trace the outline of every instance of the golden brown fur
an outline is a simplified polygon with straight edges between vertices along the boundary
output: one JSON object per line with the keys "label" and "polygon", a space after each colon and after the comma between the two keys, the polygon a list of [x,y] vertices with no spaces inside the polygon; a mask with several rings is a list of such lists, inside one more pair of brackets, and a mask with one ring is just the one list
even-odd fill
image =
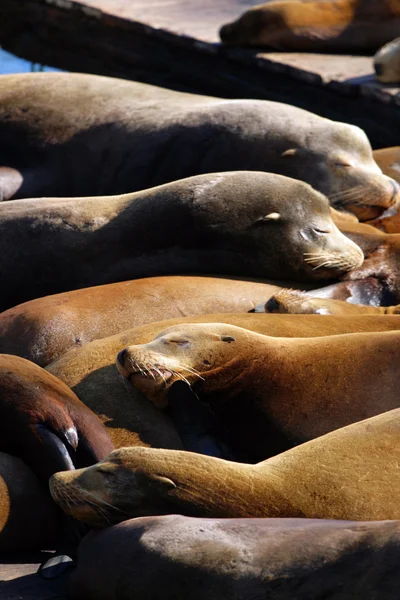
{"label": "golden brown fur", "polygon": [[[400,183],[400,146],[395,146],[397,147],[385,148],[373,152],[374,158],[381,169],[383,173]],[[370,224],[388,233],[400,233],[400,216],[398,211],[399,206],[397,203],[397,206],[386,211],[376,219],[370,222]]]}
{"label": "golden brown fur", "polygon": [[342,0],[302,2],[298,0],[277,0],[249,9],[235,21],[223,26],[220,31],[222,41],[231,44],[270,47],[280,51],[327,52],[373,53],[381,46],[400,34],[400,4],[398,0]]}
{"label": "golden brown fur", "polygon": [[400,489],[398,466],[400,459],[400,408],[326,434],[256,465],[235,463],[193,453],[144,448],[125,448],[115,451],[102,462],[89,468],[54,475],[50,482],[52,496],[68,514],[97,527],[139,516],[172,513],[203,517],[300,517],[325,519],[368,520],[399,519],[400,509],[398,500]]}
{"label": "golden brown fur", "polygon": [[181,442],[173,425],[166,415],[155,408],[136,390],[126,388],[115,367],[115,359],[118,352],[128,345],[149,342],[165,328],[174,324],[196,322],[221,322],[235,325],[261,333],[281,337],[308,337],[367,331],[384,331],[400,329],[400,320],[385,316],[327,317],[323,319],[317,315],[305,315],[300,319],[294,315],[232,314],[218,314],[174,319],[145,325],[102,340],[97,340],[70,351],[46,369],[64,381],[105,423],[116,448],[126,445],[146,445],[169,448],[182,448]]}
{"label": "golden brown fur", "polygon": [[366,333],[322,337],[285,339],[262,335],[242,328],[220,323],[188,324],[168,327],[149,343],[129,346],[118,355],[117,367],[123,377],[142,392],[160,409],[169,406],[169,392],[176,382],[185,381],[200,399],[208,405],[223,428],[229,432],[233,450],[242,453],[253,461],[261,460],[304,442],[354,422],[398,407],[398,355],[400,351],[400,332]]}

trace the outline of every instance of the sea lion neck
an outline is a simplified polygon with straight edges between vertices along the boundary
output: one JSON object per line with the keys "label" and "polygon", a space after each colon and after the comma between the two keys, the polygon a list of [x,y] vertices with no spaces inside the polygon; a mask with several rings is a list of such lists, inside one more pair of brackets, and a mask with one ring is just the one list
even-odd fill
{"label": "sea lion neck", "polygon": [[[262,470],[258,469],[252,465],[237,463],[193,453],[189,453],[181,451],[166,451],[140,448],[140,455],[146,454],[146,474],[153,474],[171,480],[176,486],[167,492],[167,497],[162,491],[164,498],[168,501],[170,509],[194,516],[206,515],[224,517],[236,517],[279,516],[276,499],[279,494],[280,481],[273,474],[271,469],[271,477],[266,480],[265,474],[269,466],[265,463]],[[240,477],[242,493],[236,483]],[[282,502],[289,503],[282,497]],[[236,499],[232,501],[233,494]]]}

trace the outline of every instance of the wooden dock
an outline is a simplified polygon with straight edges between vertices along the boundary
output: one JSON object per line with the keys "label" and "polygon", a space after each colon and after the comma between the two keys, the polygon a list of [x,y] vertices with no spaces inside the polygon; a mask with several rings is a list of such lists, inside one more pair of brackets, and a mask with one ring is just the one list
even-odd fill
{"label": "wooden dock", "polygon": [[224,97],[243,97],[283,101],[311,110],[323,116],[356,124],[364,128],[375,148],[400,144],[400,88],[393,86],[382,86],[374,80],[371,57],[322,55],[269,52],[228,47],[218,43],[218,30],[221,25],[233,19],[249,7],[256,4],[256,0],[82,0],[0,0],[0,44],[6,49],[26,59],[72,71],[80,71],[132,79],[175,89]]}

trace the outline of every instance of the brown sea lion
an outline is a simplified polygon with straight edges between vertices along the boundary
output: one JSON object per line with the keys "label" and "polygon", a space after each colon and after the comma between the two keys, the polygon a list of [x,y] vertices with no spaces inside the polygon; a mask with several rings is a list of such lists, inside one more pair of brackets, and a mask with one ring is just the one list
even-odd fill
{"label": "brown sea lion", "polygon": [[203,323],[218,322],[236,325],[267,335],[282,337],[312,337],[345,333],[395,330],[400,329],[400,320],[387,316],[374,315],[343,317],[332,317],[328,316],[323,319],[317,315],[305,315],[300,319],[295,315],[282,315],[248,314],[218,314],[172,319],[135,328],[101,340],[97,340],[71,350],[45,369],[66,383],[78,396],[87,405],[94,411],[105,424],[116,448],[126,445],[140,445],[178,449],[182,449],[182,441],[177,433],[175,426],[164,412],[158,410],[136,389],[124,386],[115,366],[115,358],[118,352],[129,345],[149,342],[164,329],[172,325],[196,322]]}
{"label": "brown sea lion", "polygon": [[72,573],[69,591],[73,600],[120,600],[120,590],[124,590],[125,597],[140,600],[161,600],[184,597],[188,600],[224,600],[229,592],[230,600],[242,600],[246,598],[272,598],[276,600],[325,600],[328,596],[331,600],[383,598],[387,600],[397,600],[399,583],[398,565],[400,558],[400,523],[396,521],[344,521],[297,519],[205,519],[170,515],[159,517],[143,517],[129,520],[106,529],[90,533],[84,540],[79,549],[77,570]]}
{"label": "brown sea lion", "polygon": [[19,357],[0,354],[0,450],[21,458],[45,484],[52,473],[62,469],[72,469],[76,466],[86,466],[94,463],[103,458],[114,448],[106,430],[97,417],[76,396],[63,382],[31,362]]}
{"label": "brown sea lion", "polygon": [[[0,352],[22,356],[43,367],[55,360],[71,348],[150,322],[165,319],[220,312],[246,312],[281,289],[278,285],[249,281],[221,278],[182,276],[170,276],[127,281],[77,290],[36,299],[14,307],[0,314]],[[328,287],[325,293],[338,297],[342,296],[343,283]],[[375,291],[380,296],[379,285]]]}
{"label": "brown sea lion", "polygon": [[0,452],[0,553],[5,553],[52,547],[59,532],[60,525],[58,512],[47,492],[43,488],[34,474],[19,458]]}
{"label": "brown sea lion", "polygon": [[264,459],[335,429],[399,406],[397,362],[394,358],[400,350],[400,332],[366,333],[323,337],[286,339],[267,336],[234,326],[220,323],[174,325],[163,331],[150,343],[131,345],[118,353],[117,368],[123,377],[142,392],[159,408],[167,407],[170,388],[178,381],[185,381],[199,398],[208,405],[224,428],[230,432],[234,449],[247,455],[251,462]]}
{"label": "brown sea lion", "polygon": [[400,37],[396,37],[396,39],[390,41],[377,51],[374,57],[374,67],[377,80],[383,83],[395,84],[400,82]]}
{"label": "brown sea lion", "polygon": [[400,33],[400,0],[342,0],[302,2],[298,0],[277,0],[250,8],[234,22],[224,25],[220,30],[220,36],[223,43],[251,46],[263,46],[282,51],[309,52],[356,53],[373,53]]}
{"label": "brown sea lion", "polygon": [[82,469],[57,473],[50,480],[51,495],[65,512],[95,527],[101,527],[137,516],[169,514],[175,512],[190,516],[223,518],[232,517],[299,517],[323,519],[366,520],[400,519],[399,501],[400,481],[398,465],[400,460],[400,408],[336,430],[256,465],[249,465],[227,461],[190,452],[144,448],[123,448],[115,451],[99,464]]}
{"label": "brown sea lion", "polygon": [[[382,306],[368,306],[350,303],[346,301],[321,298],[316,298],[308,294],[294,290],[287,289],[279,292],[270,298],[265,304],[261,305],[266,313],[295,314],[309,314],[332,315],[342,316],[347,315],[363,314],[400,315],[400,305],[386,307]],[[257,312],[262,312],[258,309]]]}
{"label": "brown sea lion", "polygon": [[0,278],[8,283],[0,291],[0,308],[4,309],[31,298],[68,290],[152,275],[192,273],[210,273],[305,281],[331,279],[362,264],[363,254],[357,246],[342,235],[332,220],[328,200],[309,185],[299,181],[271,173],[238,171],[197,176],[141,192],[119,196],[60,199],[34,199],[0,204]]}
{"label": "brown sea lion", "polygon": [[0,81],[0,166],[4,166],[0,183],[0,196],[4,199],[49,196],[93,196],[130,193],[198,174],[222,171],[244,170],[273,172],[305,181],[329,197],[332,203],[355,211],[361,220],[372,219],[394,204],[400,196],[398,185],[382,174],[373,159],[371,146],[364,132],[359,128],[348,124],[335,122],[290,105],[260,100],[228,100],[177,92],[136,82],[84,74],[58,73],[5,75]]}
{"label": "brown sea lion", "polygon": [[[35,299],[12,308],[0,314],[0,352],[22,356],[44,367],[57,359],[69,349],[80,346],[95,339],[100,339],[143,324],[163,319],[222,312],[246,312],[283,288],[277,282],[265,283],[235,279],[185,276],[171,276],[142,279],[92,287]],[[312,296],[345,300],[350,297],[361,303],[379,305],[387,301],[387,290],[376,280],[371,278],[364,281],[343,282],[312,290]],[[294,288],[309,289],[310,284],[293,284]]]}
{"label": "brown sea lion", "polygon": [[[400,147],[396,146],[397,147],[385,148],[374,151],[374,157],[377,163],[384,173],[400,184]],[[400,233],[400,216],[398,212],[399,204],[397,204],[385,211],[378,217],[374,220],[370,221],[370,224],[388,233]],[[335,218],[335,223],[339,226],[336,220]]]}

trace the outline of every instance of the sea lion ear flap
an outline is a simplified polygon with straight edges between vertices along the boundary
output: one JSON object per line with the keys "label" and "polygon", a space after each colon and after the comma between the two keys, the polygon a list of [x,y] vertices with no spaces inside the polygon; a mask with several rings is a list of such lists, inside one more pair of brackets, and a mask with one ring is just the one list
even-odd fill
{"label": "sea lion ear flap", "polygon": [[164,492],[166,490],[168,491],[176,488],[177,486],[176,485],[170,478],[154,474],[150,474],[152,475],[147,475],[147,479],[149,480],[149,483],[153,485],[157,488],[161,488]]}
{"label": "sea lion ear flap", "polygon": [[285,151],[281,154],[281,157],[289,157],[294,156],[298,153],[298,149],[292,148]]}
{"label": "sea lion ear flap", "polygon": [[281,214],[277,212],[272,212],[268,214],[257,219],[256,222],[256,223],[272,221],[279,221],[277,220],[281,219]]}

